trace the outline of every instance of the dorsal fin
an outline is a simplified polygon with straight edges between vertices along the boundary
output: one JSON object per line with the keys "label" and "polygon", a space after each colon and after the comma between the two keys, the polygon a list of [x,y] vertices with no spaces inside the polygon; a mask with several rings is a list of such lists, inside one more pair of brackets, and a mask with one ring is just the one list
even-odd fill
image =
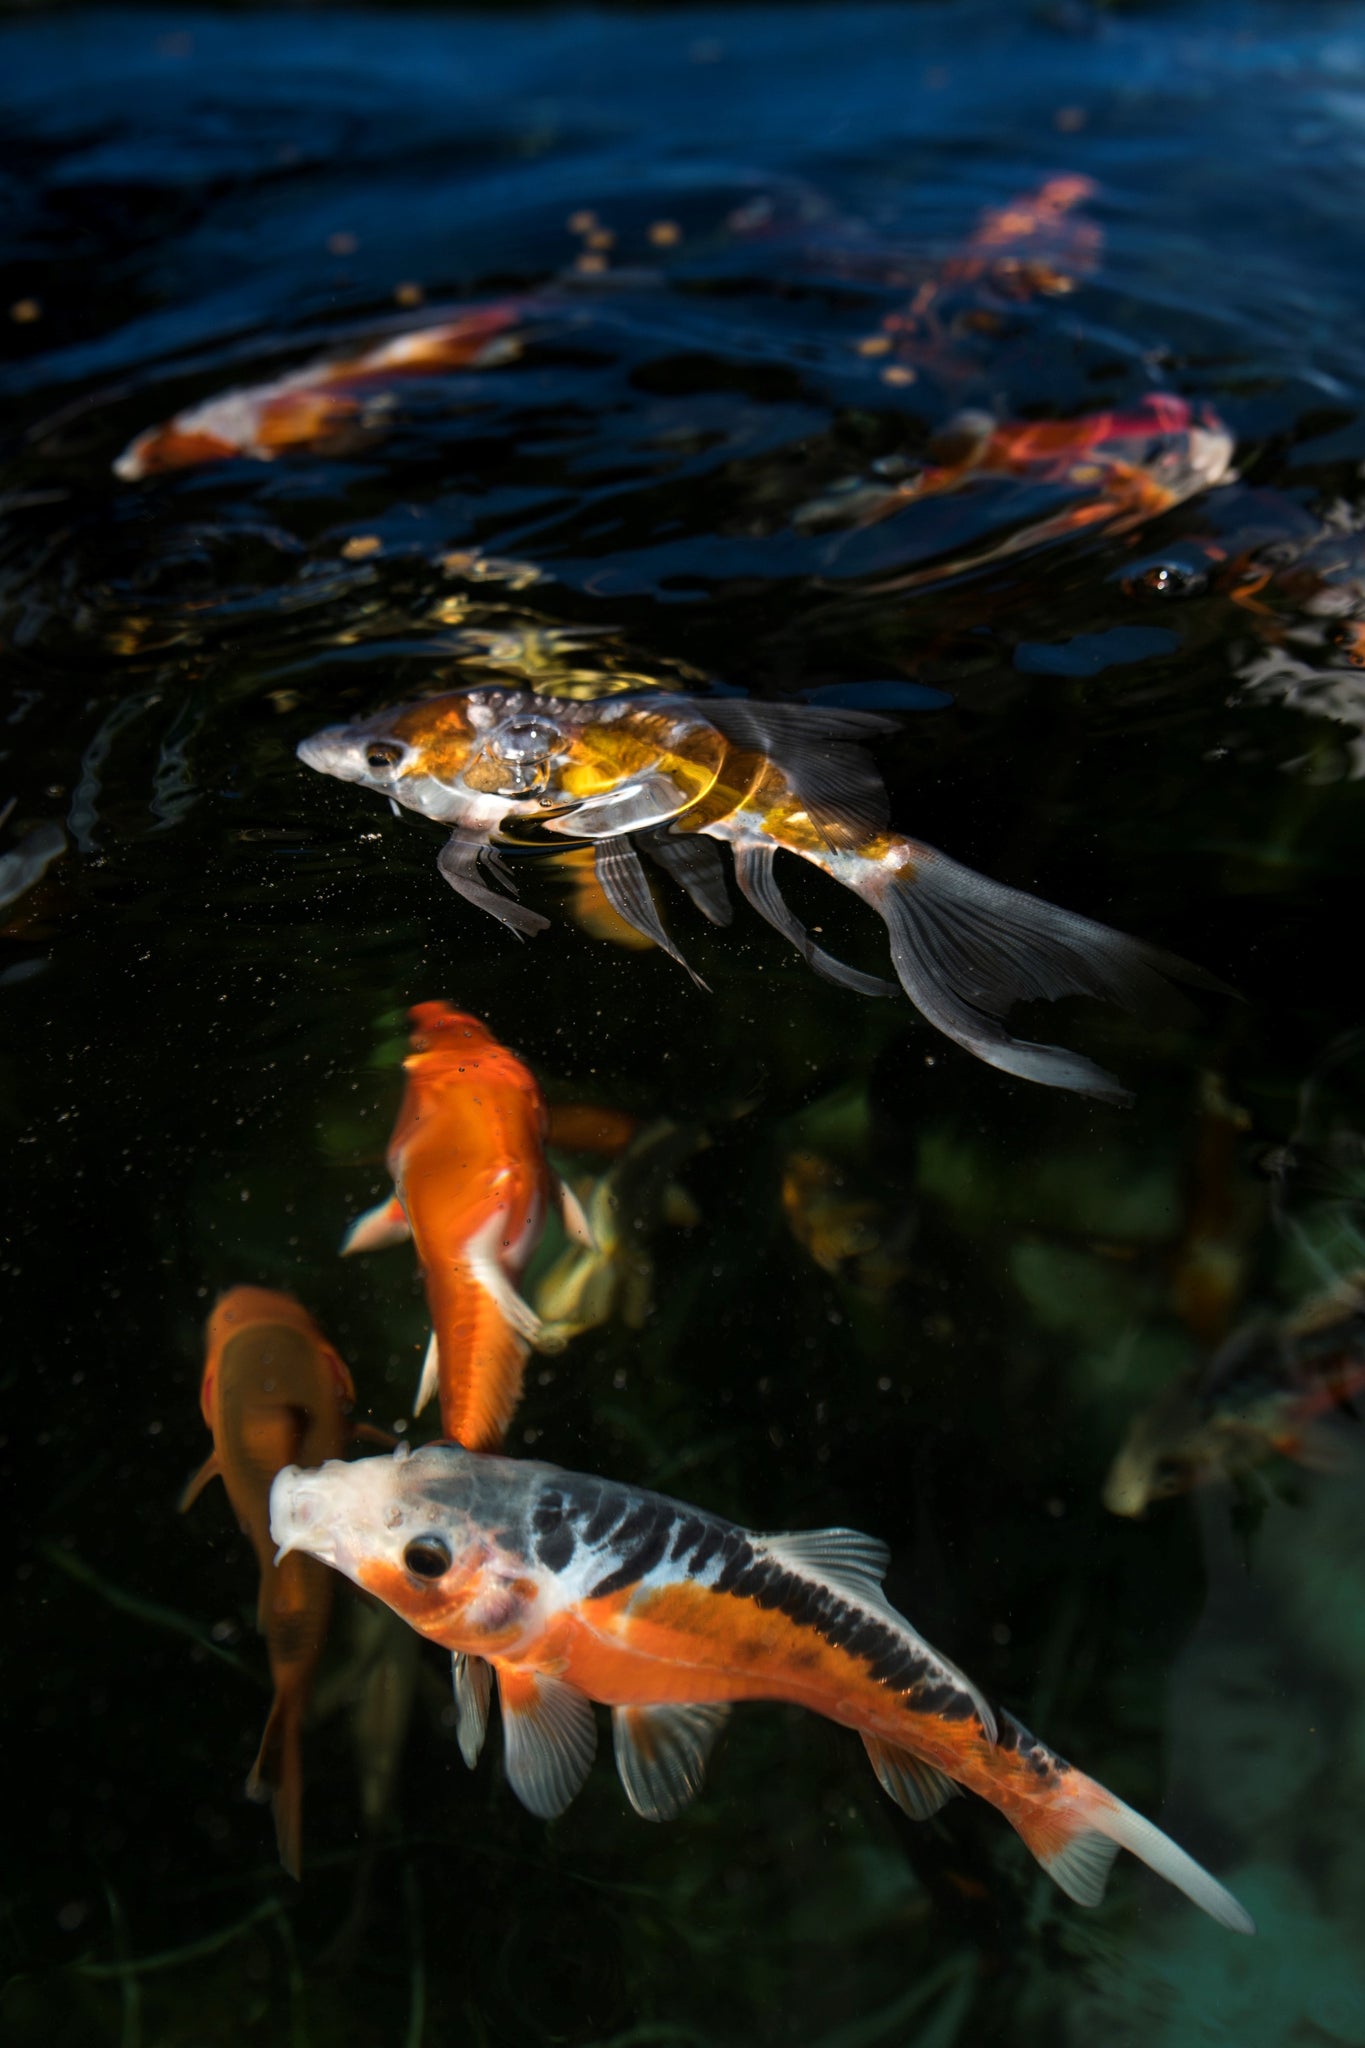
{"label": "dorsal fin", "polygon": [[726,698],[701,700],[699,707],[707,719],[738,747],[760,754],[780,769],[817,830],[835,839],[863,840],[886,828],[890,802],[879,769],[857,742],[865,737],[896,730],[896,722],[874,714],[797,704]]}
{"label": "dorsal fin", "polygon": [[860,1600],[884,1607],[886,1603],[881,1584],[890,1563],[890,1549],[881,1541],[849,1528],[835,1528],[755,1537],[753,1541],[778,1562],[797,1572],[818,1576]]}

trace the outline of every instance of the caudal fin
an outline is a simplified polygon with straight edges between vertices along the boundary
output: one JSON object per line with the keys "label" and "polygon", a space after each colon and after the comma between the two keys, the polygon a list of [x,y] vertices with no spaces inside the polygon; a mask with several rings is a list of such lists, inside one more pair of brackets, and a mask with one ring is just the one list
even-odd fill
{"label": "caudal fin", "polygon": [[302,1700],[292,1688],[277,1689],[258,1753],[245,1785],[248,1796],[258,1802],[271,1801],[281,1864],[289,1875],[298,1881],[301,1872],[302,1778],[301,1732]]}
{"label": "caudal fin", "polygon": [[1184,1005],[1169,984],[1171,978],[1222,989],[1218,980],[1179,958],[1095,922],[978,875],[930,847],[903,839],[887,862],[874,869],[860,890],[887,922],[895,968],[906,993],[933,1025],[985,1062],[1046,1086],[1067,1088],[1115,1101],[1127,1100],[1128,1091],[1091,1061],[1060,1048],[1018,1040],[1005,1031],[1002,1021],[1016,1001],[1090,995],[1150,1015],[1179,1015]]}
{"label": "caudal fin", "polygon": [[1080,1773],[1067,1768],[1056,1799],[1028,1804],[1023,1811],[1008,1816],[1040,1864],[1067,1895],[1083,1906],[1096,1906],[1103,1896],[1111,1867],[1120,1847],[1131,1852],[1224,1927],[1246,1935],[1256,1932],[1252,1918],[1228,1891],[1160,1829]]}

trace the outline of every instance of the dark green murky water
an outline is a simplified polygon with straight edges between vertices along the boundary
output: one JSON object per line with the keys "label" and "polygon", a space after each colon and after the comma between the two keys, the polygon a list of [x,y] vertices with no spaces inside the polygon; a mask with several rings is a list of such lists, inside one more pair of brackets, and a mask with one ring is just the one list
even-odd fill
{"label": "dark green murky water", "polygon": [[[1352,7],[1060,5],[456,15],[58,13],[0,23],[1,604],[3,853],[55,820],[69,848],[3,915],[1,1112],[10,1146],[3,1481],[11,1509],[3,2022],[16,2044],[523,2043],[929,2048],[1029,2041],[1282,2048],[1364,2043],[1365,1496],[1349,1413],[1313,1450],[1122,1520],[1100,1495],[1132,1419],[1252,1313],[1289,1313],[1360,1260],[1365,1063],[1357,1007],[1365,690],[1350,629],[1365,605],[1364,29]],[[372,1643],[346,1600],[309,1737],[304,1883],[278,1872],[268,1817],[241,1796],[268,1699],[250,1552],[217,1491],[181,1520],[175,1496],[207,1448],[197,1403],[203,1317],[219,1288],[249,1280],[297,1292],[341,1348],[376,1421],[405,1416],[426,1326],[410,1259],[338,1262],[343,1225],[381,1191],[406,1004],[441,995],[477,1012],[532,1062],[552,1095],[696,1123],[711,1141],[682,1171],[698,1220],[654,1237],[653,1312],[533,1367],[516,1442],[568,1466],[662,1488],[761,1528],[848,1522],[889,1540],[893,1600],[992,1694],[1204,1859],[1257,1913],[1260,1936],[1239,1944],[1125,1858],[1096,1913],[1062,1899],[997,1815],[968,1800],[917,1828],[882,1798],[852,1735],[784,1708],[738,1712],[698,1805],[666,1828],[634,1819],[604,1758],[568,1816],[547,1828],[516,1807],[494,1753],[470,1776],[455,1750],[443,1659],[422,1652],[409,1716],[356,1758],[356,1701]],[[719,934],[670,896],[670,924],[715,993],[571,923],[523,947],[441,887],[430,830],[297,765],[295,743],[323,723],[462,679],[596,689],[628,677],[783,698],[840,688],[913,707],[879,753],[901,825],[976,867],[1177,949],[1241,991],[1161,1031],[1077,1006],[1026,1023],[1121,1069],[1138,1101],[1123,1113],[1010,1082],[935,1038],[903,1003],[871,1003],[817,981],[747,912]],[[975,482],[854,532],[796,516],[846,479],[897,481],[963,405],[1017,421],[1130,409],[1156,388],[1215,411],[1236,438],[1236,478],[1150,521],[999,551],[1078,493],[1027,479]],[[408,391],[378,429],[334,450],[122,483],[111,466],[132,435],[181,408],[473,298],[524,300],[515,360]],[[959,279],[919,354],[887,326],[993,208],[1061,174],[1091,179],[1089,254],[1044,290]],[[844,1260],[823,1271],[787,1228],[780,1193],[802,1152],[833,1175]],[[880,931],[838,891],[797,879],[791,895],[835,948],[879,968]],[[394,1769],[382,1823],[360,1819],[377,1758]],[[564,885],[537,869],[525,897],[558,911]],[[471,553],[528,571],[478,581]]]}

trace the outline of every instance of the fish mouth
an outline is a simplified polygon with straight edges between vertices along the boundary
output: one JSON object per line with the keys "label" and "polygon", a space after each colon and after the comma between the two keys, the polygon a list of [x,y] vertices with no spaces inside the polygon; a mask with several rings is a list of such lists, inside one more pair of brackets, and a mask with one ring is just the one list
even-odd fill
{"label": "fish mouth", "polygon": [[329,1527],[327,1488],[317,1482],[318,1475],[293,1466],[282,1469],[276,1476],[270,1491],[270,1533],[277,1547],[276,1564],[292,1552],[301,1551],[334,1568],[345,1571],[334,1527]]}
{"label": "fish mouth", "polygon": [[317,772],[342,779],[359,779],[352,771],[353,765],[346,745],[347,733],[346,728],[338,727],[323,730],[300,741],[296,748],[296,757],[306,765]]}

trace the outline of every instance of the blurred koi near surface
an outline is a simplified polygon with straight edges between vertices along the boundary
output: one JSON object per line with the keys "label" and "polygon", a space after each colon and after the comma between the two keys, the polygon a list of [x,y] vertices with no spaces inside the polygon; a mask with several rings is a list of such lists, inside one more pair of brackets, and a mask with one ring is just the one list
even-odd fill
{"label": "blurred koi near surface", "polygon": [[1015,1001],[1085,993],[1158,1015],[1179,1008],[1167,978],[1221,986],[1203,971],[1130,937],[973,873],[929,846],[892,830],[882,777],[859,742],[897,730],[894,720],[869,712],[735,698],[634,695],[581,703],[526,691],[476,687],[387,711],[355,724],[328,728],[299,744],[299,757],[313,769],[365,787],[452,828],[437,865],[452,889],[523,936],[542,931],[548,920],[517,901],[517,880],[503,851],[520,829],[592,844],[597,877],[612,909],[691,973],[659,916],[641,855],[657,863],[714,925],[727,926],[734,916],[715,840],[730,848],[740,892],[824,977],[866,995],[892,995],[895,986],[826,954],[784,901],[773,867],[779,850],[803,858],[866,902],[887,925],[895,970],[906,993],[933,1026],[991,1065],[1042,1083],[1119,1100],[1126,1092],[1093,1063],[1059,1049],[1012,1038],[1001,1024]]}
{"label": "blurred koi near surface", "polygon": [[1138,1518],[1154,1502],[1248,1471],[1276,1453],[1313,1469],[1339,1470],[1350,1461],[1346,1446],[1323,1425],[1335,1410],[1354,1415],[1365,1388],[1365,1271],[1359,1271],[1282,1321],[1252,1320],[1223,1345],[1200,1376],[1164,1394],[1133,1423],[1104,1483],[1103,1502],[1115,1514]]}
{"label": "blurred koi near surface", "polygon": [[[1082,1904],[1098,1904],[1117,1850],[1126,1847],[1228,1929],[1253,1932],[1252,1920],[1226,1890],[1161,1831],[1050,1750],[986,1698],[891,1606],[881,1585],[890,1559],[883,1544],[847,1528],[762,1536],[671,1498],[529,1461],[476,1456],[439,1442],[411,1454],[281,1473],[272,1495],[272,1531],[286,1554],[299,1549],[341,1571],[455,1656],[497,1673],[509,1785],[531,1812],[548,1819],[565,1811],[588,1777],[596,1747],[595,1701],[611,1707],[616,1762],[628,1800],[644,1819],[670,1820],[699,1792],[712,1749],[733,1702],[767,1700],[793,1703],[859,1732],[880,1785],[913,1819],[930,1818],[962,1787],[998,1807],[1060,1889]],[[477,1758],[486,1726],[487,1698],[462,1701],[465,1758]]]}
{"label": "blurred koi near surface", "polygon": [[513,360],[520,349],[513,331],[526,317],[526,302],[505,301],[469,308],[450,321],[406,331],[357,353],[322,358],[270,383],[228,391],[137,435],[114,464],[115,473],[125,481],[235,458],[270,461],[287,452],[326,453],[382,426],[393,405],[391,386],[456,371],[483,369]]}
{"label": "blurred koi near surface", "polygon": [[1021,481],[1073,490],[1077,501],[1056,512],[1029,522],[970,558],[880,578],[874,587],[887,592],[942,578],[1074,533],[1098,529],[1121,533],[1228,479],[1234,440],[1213,411],[1167,392],[1151,392],[1126,411],[1107,411],[1070,420],[1000,422],[986,412],[966,411],[947,421],[929,441],[927,463],[889,481],[849,478],[799,508],[793,517],[800,526],[867,527],[922,499],[962,489],[976,481]]}
{"label": "blurred koi near surface", "polygon": [[780,1194],[783,1213],[794,1239],[822,1270],[876,1294],[890,1291],[904,1275],[903,1252],[913,1230],[912,1222],[897,1230],[889,1229],[883,1202],[861,1190],[842,1164],[819,1152],[804,1147],[788,1153],[783,1164]]}
{"label": "blurred koi near surface", "polygon": [[221,1296],[209,1318],[200,1405],[214,1439],[213,1452],[184,1490],[179,1507],[186,1510],[212,1478],[221,1476],[238,1523],[251,1540],[261,1572],[257,1622],[265,1638],[276,1695],[247,1785],[249,1796],[272,1802],[281,1862],[292,1877],[300,1876],[302,1846],[302,1726],[332,1612],[333,1580],[314,1561],[299,1553],[277,1560],[269,1528],[269,1491],[277,1472],[293,1463],[337,1459],[354,1433],[393,1440],[347,1421],[355,1390],[346,1367],[301,1304],[284,1293],[242,1285]]}

